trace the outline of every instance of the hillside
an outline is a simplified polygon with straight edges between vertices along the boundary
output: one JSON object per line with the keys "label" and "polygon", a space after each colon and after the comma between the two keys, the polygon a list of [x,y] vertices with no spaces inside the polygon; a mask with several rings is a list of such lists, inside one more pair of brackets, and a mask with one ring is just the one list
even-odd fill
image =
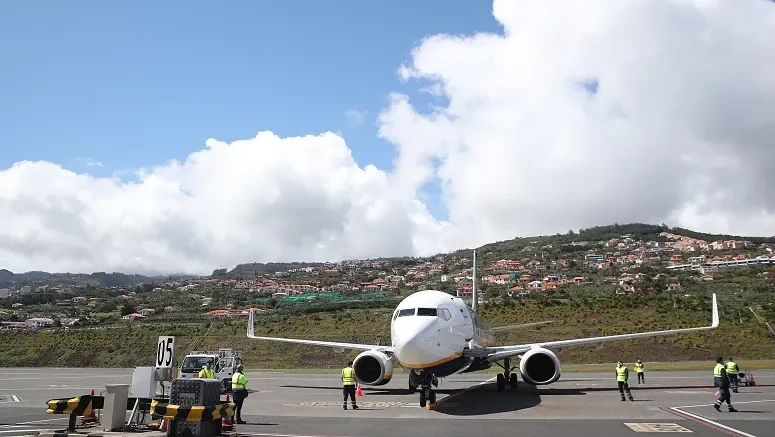
{"label": "hillside", "polygon": [[[504,305],[482,305],[482,319],[493,326],[544,320],[557,320],[552,324],[498,334],[501,344],[525,343],[543,339],[559,339],[704,325],[709,324],[710,306],[708,297],[631,296],[617,298],[543,299],[509,303]],[[209,323],[171,323],[64,332],[15,332],[0,335],[0,366],[127,366],[148,365],[154,357],[156,340],[159,335],[176,335],[180,357],[202,337]],[[619,359],[653,361],[711,360],[720,354],[741,359],[775,359],[775,339],[769,337],[765,327],[747,313],[747,301],[728,293],[720,296],[721,328],[711,332],[607,343],[599,347],[591,346],[565,348],[559,355],[563,363],[610,363]],[[256,334],[263,335],[388,344],[391,308],[336,311],[308,314],[302,312],[259,315],[256,320]],[[215,327],[199,348],[213,349],[231,347],[243,350],[246,365],[250,368],[336,368],[356,353],[338,354],[326,348],[289,345],[280,343],[248,340],[245,335],[246,320],[215,321]],[[771,298],[763,306],[772,305]]]}
{"label": "hillside", "polygon": [[177,279],[191,276],[176,275],[164,276],[146,276],[135,274],[113,273],[97,272],[89,274],[77,273],[52,273],[37,271],[31,271],[23,273],[14,273],[6,269],[0,269],[0,287],[21,286],[36,283],[43,281],[52,281],[61,286],[84,286],[89,285],[93,286],[114,287],[129,286],[158,281]]}
{"label": "hillside", "polygon": [[[636,223],[631,224],[617,224],[580,229],[578,232],[571,230],[564,234],[558,234],[546,236],[519,237],[509,240],[486,244],[478,248],[486,261],[505,258],[519,258],[527,252],[543,249],[546,255],[550,256],[577,252],[583,249],[587,243],[621,238],[625,234],[636,240],[660,242],[666,242],[670,240],[660,234],[667,232],[710,242],[721,240],[743,240],[752,242],[756,244],[775,244],[775,236],[766,238],[702,233],[677,227],[671,228],[665,225],[656,225]],[[456,256],[470,256],[471,249],[463,249],[451,253]]]}
{"label": "hillside", "polygon": [[[388,258],[330,263],[251,263],[214,271],[211,277],[152,278],[117,273],[73,274],[28,273],[20,275],[0,270],[0,280],[12,278],[11,286],[0,286],[0,346],[5,351],[0,358],[0,365],[53,365],[130,366],[151,362],[157,335],[178,335],[182,352],[201,336],[212,321],[216,324],[204,344],[209,348],[244,347],[246,360],[253,367],[324,367],[341,365],[342,356],[324,348],[306,348],[245,340],[247,308],[264,308],[255,331],[273,335],[364,342],[389,342],[389,314],[400,299],[420,289],[435,289],[470,299],[472,284],[470,250],[424,258]],[[707,324],[709,317],[709,294],[719,294],[723,326],[710,333],[565,349],[561,355],[564,361],[575,363],[611,362],[618,355],[643,351],[641,359],[666,361],[705,360],[719,353],[754,359],[775,358],[775,343],[762,323],[775,324],[775,239],[711,235],[657,225],[630,224],[595,227],[561,235],[528,237],[488,244],[479,249],[477,287],[480,293],[482,318],[493,326],[551,319],[558,322],[539,328],[502,333],[502,343],[521,343],[543,338],[559,339]]]}

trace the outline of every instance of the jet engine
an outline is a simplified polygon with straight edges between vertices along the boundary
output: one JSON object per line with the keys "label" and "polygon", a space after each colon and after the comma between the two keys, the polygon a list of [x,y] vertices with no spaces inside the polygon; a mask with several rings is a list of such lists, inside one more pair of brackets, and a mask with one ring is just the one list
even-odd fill
{"label": "jet engine", "polygon": [[522,357],[520,364],[520,372],[524,381],[529,384],[534,385],[543,385],[550,384],[558,380],[560,376],[560,362],[554,352],[544,348],[539,347],[528,350]]}
{"label": "jet engine", "polygon": [[365,385],[376,386],[386,385],[392,377],[393,369],[393,365],[391,359],[387,355],[380,351],[374,350],[369,350],[361,353],[356,357],[353,363],[353,368],[355,372],[356,379],[361,383]]}

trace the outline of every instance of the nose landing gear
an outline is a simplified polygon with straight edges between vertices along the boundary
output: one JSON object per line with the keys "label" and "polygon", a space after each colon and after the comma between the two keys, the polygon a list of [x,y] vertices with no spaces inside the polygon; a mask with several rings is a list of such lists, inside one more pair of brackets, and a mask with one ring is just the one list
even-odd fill
{"label": "nose landing gear", "polygon": [[[420,398],[420,405],[423,409],[428,404],[432,405],[436,403],[436,394],[432,387],[438,387],[438,380],[436,376],[425,373],[421,375],[416,375],[416,378],[420,379],[421,383]],[[410,391],[412,391],[412,375],[410,372]],[[416,389],[417,385],[413,388]]]}

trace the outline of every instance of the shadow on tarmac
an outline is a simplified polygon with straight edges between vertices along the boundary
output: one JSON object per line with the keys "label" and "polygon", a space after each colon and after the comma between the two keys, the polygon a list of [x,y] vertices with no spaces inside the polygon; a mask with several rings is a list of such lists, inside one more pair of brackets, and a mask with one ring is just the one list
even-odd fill
{"label": "shadow on tarmac", "polygon": [[488,383],[476,387],[468,391],[463,392],[447,399],[440,400],[435,409],[437,413],[454,416],[475,416],[516,411],[535,407],[541,403],[538,387],[527,385],[522,385],[515,391],[508,390],[504,392],[497,392],[495,383]]}
{"label": "shadow on tarmac", "polygon": [[[548,395],[574,395],[585,394],[580,392],[597,392],[618,391],[618,386],[614,385],[604,387],[590,387],[568,388],[542,388],[540,393]],[[692,385],[670,386],[656,386],[630,385],[630,390],[634,393],[642,391],[657,390],[667,391],[672,390],[701,389],[707,389],[709,392],[717,389],[714,387],[706,384],[704,385]],[[757,385],[764,387],[773,385],[765,385]],[[748,393],[756,393],[754,392],[745,392]],[[521,390],[522,384],[519,390]]]}
{"label": "shadow on tarmac", "polygon": [[[367,393],[370,395],[410,395],[408,388],[395,388],[391,389],[383,388],[378,388],[362,387],[362,391]],[[331,387],[323,386],[312,386],[290,385],[283,385],[280,387],[287,388],[316,389],[342,391],[342,386]],[[450,395],[463,390],[462,388],[460,389],[435,389],[435,393]]]}

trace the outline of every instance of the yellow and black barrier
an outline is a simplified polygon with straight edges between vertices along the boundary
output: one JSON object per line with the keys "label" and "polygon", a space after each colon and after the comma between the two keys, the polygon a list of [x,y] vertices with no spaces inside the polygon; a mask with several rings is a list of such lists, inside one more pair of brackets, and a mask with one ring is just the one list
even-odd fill
{"label": "yellow and black barrier", "polygon": [[47,402],[48,408],[46,413],[51,414],[65,414],[77,416],[82,416],[90,413],[95,409],[104,409],[104,397],[100,396],[84,395],[75,398],[53,399]]}
{"label": "yellow and black barrier", "polygon": [[162,418],[170,420],[177,420],[191,422],[214,421],[233,416],[235,404],[228,402],[213,406],[189,406],[173,405],[153,400],[150,408],[153,419]]}
{"label": "yellow and black barrier", "polygon": [[[47,403],[48,408],[45,413],[52,414],[65,414],[70,416],[70,420],[68,426],[68,431],[74,431],[76,418],[79,416],[87,416],[92,414],[94,410],[104,410],[105,396],[83,395],[72,398],[62,398],[49,400]],[[139,409],[147,410],[157,400],[144,399],[140,399]],[[128,398],[126,409],[128,411],[134,409],[137,398]]]}

